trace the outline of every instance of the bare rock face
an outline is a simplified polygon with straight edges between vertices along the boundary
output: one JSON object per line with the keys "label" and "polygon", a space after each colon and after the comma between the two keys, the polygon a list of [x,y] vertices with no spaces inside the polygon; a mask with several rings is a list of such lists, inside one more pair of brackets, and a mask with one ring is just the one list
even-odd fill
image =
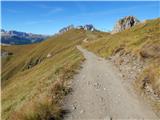
{"label": "bare rock face", "polygon": [[72,29],[81,29],[85,30],[92,31],[92,32],[96,30],[94,26],[91,24],[87,24],[83,26],[82,25],[75,27],[73,26],[75,25],[70,25],[59,30],[58,34],[62,34]]}
{"label": "bare rock face", "polygon": [[133,16],[127,16],[123,18],[118,21],[115,26],[112,32],[112,34],[123,31],[124,30],[132,27],[141,22],[136,18]]}
{"label": "bare rock face", "polygon": [[82,29],[91,31],[95,31],[96,30],[94,26],[91,24],[87,24],[83,26],[77,26],[76,29]]}
{"label": "bare rock face", "polygon": [[68,26],[63,28],[59,30],[60,35],[61,34],[68,31],[69,30],[74,29],[74,25],[70,25]]}

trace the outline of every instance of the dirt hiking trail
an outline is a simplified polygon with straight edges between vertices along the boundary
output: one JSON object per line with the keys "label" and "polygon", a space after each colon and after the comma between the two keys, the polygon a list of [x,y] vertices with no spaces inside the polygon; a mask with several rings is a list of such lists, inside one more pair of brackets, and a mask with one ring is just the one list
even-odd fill
{"label": "dirt hiking trail", "polygon": [[92,53],[78,46],[77,48],[81,51],[86,59],[87,60],[83,63],[82,68],[77,75],[75,75],[72,85],[73,90],[74,91],[65,98],[65,103],[64,108],[69,110],[70,112],[69,113],[65,115],[64,120],[112,120],[116,119],[126,120],[130,119],[131,120],[143,120],[158,120],[157,116],[155,114],[152,110],[150,106],[143,101],[141,101],[129,84],[126,85],[125,82],[121,76],[121,75],[114,65],[108,61],[104,59],[99,57]]}

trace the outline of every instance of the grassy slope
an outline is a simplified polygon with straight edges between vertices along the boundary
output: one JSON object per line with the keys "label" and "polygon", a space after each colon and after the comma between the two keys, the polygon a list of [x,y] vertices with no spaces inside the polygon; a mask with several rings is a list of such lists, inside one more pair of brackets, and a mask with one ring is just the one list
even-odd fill
{"label": "grassy slope", "polygon": [[[141,88],[142,83],[147,76],[149,80],[155,91],[159,92],[160,80],[159,82],[160,74],[159,69],[160,63],[160,56],[159,52],[160,40],[160,19],[155,20],[151,20],[144,23],[138,25],[132,28],[116,34],[112,35],[108,33],[96,32],[93,33],[88,31],[87,32],[76,30],[70,31],[58,37],[52,38],[46,41],[39,44],[29,45],[23,46],[1,47],[3,49],[13,52],[14,55],[8,59],[2,60],[3,69],[2,70],[2,83],[3,87],[2,94],[2,118],[7,119],[10,115],[12,119],[16,119],[23,120],[24,118],[28,120],[36,120],[47,119],[46,116],[54,116],[55,118],[59,118],[61,112],[62,112],[58,105],[60,104],[56,102],[62,100],[63,96],[70,90],[66,87],[67,85],[67,80],[73,75],[74,71],[79,65],[83,58],[77,49],[75,49],[75,45],[81,43],[81,41],[87,38],[88,42],[84,42],[84,46],[88,49],[103,57],[108,57],[114,53],[116,49],[120,48],[124,48],[126,52],[130,52],[138,57],[140,57],[145,60],[149,61],[148,67],[140,77],[137,81]],[[27,69],[30,64],[35,67]],[[45,57],[50,53],[53,57]],[[37,65],[37,60],[39,61]],[[16,113],[13,111],[16,110]],[[14,117],[11,115],[14,114]]]}
{"label": "grassy slope", "polygon": [[[48,40],[38,44],[22,46],[16,46],[2,47],[2,49],[13,52],[13,56],[7,60],[2,60],[2,80],[3,85],[2,94],[2,117],[4,120],[9,119],[24,120],[22,119],[29,120],[34,120],[49,119],[46,117],[53,117],[58,119],[62,111],[59,107],[59,103],[62,99],[64,95],[68,92],[67,83],[66,81],[71,78],[77,67],[79,67],[80,62],[84,59],[80,52],[74,47],[78,44],[83,40],[85,36],[84,31],[76,30],[72,30],[67,32],[60,36],[50,38]],[[32,66],[29,70],[28,67],[32,62],[33,68]],[[47,58],[48,53],[52,56]],[[38,64],[35,64],[37,60],[40,61]]]}
{"label": "grassy slope", "polygon": [[160,19],[155,19],[157,20],[150,20],[145,23],[142,23],[130,29],[118,33],[113,35],[105,33],[107,34],[102,35],[99,39],[96,39],[90,43],[86,44],[85,45],[86,48],[93,51],[97,54],[103,57],[107,57],[113,54],[116,48],[117,49],[121,47],[125,48],[125,50],[133,53],[134,54],[139,54],[139,51],[146,45],[160,44],[160,39],[159,41],[160,35]]}
{"label": "grassy slope", "polygon": [[[128,52],[136,56],[147,63],[147,67],[143,72],[140,77],[136,80],[136,84],[139,89],[143,91],[144,90],[145,92],[145,88],[143,88],[144,82],[145,82],[152,87],[153,91],[160,97],[160,18],[152,20],[150,20],[135,26],[132,28],[118,33],[113,35],[109,34],[103,35],[99,38],[98,39],[94,39],[93,41],[88,43],[84,43],[83,46],[90,50],[94,52],[98,55],[106,58],[114,54],[117,49],[122,48],[126,51],[126,54]],[[156,104],[156,107],[157,105],[160,112],[160,103]]]}

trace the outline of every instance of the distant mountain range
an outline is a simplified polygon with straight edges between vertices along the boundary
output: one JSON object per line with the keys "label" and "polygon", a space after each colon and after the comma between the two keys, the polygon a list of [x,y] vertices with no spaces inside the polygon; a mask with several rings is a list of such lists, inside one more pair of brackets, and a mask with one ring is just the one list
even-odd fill
{"label": "distant mountain range", "polygon": [[24,44],[28,44],[40,42],[49,37],[49,36],[37,34],[23,32],[15,31],[16,30],[7,31],[3,29],[1,29],[1,44],[20,44],[18,45]]}
{"label": "distant mountain range", "polygon": [[[19,45],[28,44],[37,43],[42,41],[48,38],[49,36],[38,34],[29,33],[17,31],[13,30],[7,31],[3,29],[1,29],[1,44],[6,45]],[[95,31],[96,30],[93,25],[89,24],[87,25],[74,27],[73,25],[70,25],[59,30],[60,31],[56,34],[61,34],[71,29],[82,29],[91,31]]]}
{"label": "distant mountain range", "polygon": [[[16,31],[15,30],[7,31],[3,30],[5,29],[1,29],[1,44],[6,45],[12,45],[16,44],[17,45],[28,44],[37,43],[42,41],[49,37],[49,36],[38,34],[29,33]],[[123,18],[119,20],[118,20],[114,27],[114,28],[111,33],[113,34],[119,32],[123,31],[124,30],[132,27],[141,22],[135,17],[133,16],[127,16]],[[63,29],[60,29],[58,33],[54,34],[55,35],[60,35],[72,29],[81,29],[93,32],[94,31],[99,31],[91,24],[87,24],[83,26],[82,25],[78,26],[75,27],[74,25],[70,25],[62,28]]]}

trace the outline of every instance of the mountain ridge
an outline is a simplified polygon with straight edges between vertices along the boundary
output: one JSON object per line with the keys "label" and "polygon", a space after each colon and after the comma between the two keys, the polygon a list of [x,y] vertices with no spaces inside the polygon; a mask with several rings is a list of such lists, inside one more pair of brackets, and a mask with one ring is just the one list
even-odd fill
{"label": "mountain ridge", "polygon": [[92,24],[88,24],[84,25],[75,26],[71,24],[72,25],[69,25],[65,27],[64,27],[61,29],[60,29],[58,34],[61,34],[68,31],[68,30],[75,29],[80,29],[87,30],[92,32],[96,30],[96,29]]}
{"label": "mountain ridge", "polygon": [[[17,45],[37,43],[42,41],[46,39],[51,36],[44,35],[38,34],[37,34],[22,32],[21,32],[14,30],[7,31],[3,29],[1,29],[1,43],[4,44],[8,44],[12,45],[13,44],[17,44]],[[117,21],[111,33],[112,34],[120,32],[124,30],[132,27],[136,25],[141,22],[135,17],[133,16],[126,16],[122,18]],[[91,24],[87,24],[83,25],[75,26],[72,24],[70,25],[69,25],[60,29],[57,34],[56,32],[53,36],[60,35],[72,29],[82,29],[88,31],[94,32],[95,31],[100,31],[98,30]]]}
{"label": "mountain ridge", "polygon": [[48,38],[50,36],[45,35],[37,34],[22,32],[14,30],[7,31],[3,29],[1,29],[1,43],[4,44],[15,44],[19,45],[24,44],[28,44],[37,43],[42,41]]}

